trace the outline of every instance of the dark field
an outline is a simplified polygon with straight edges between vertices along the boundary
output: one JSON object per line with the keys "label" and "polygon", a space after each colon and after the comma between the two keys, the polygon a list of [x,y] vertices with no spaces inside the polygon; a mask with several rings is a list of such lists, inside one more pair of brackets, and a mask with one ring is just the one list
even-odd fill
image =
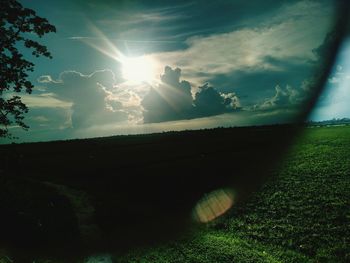
{"label": "dark field", "polygon": [[[88,254],[111,252],[115,262],[350,262],[350,177],[350,127],[307,128],[288,152],[282,163],[276,162],[284,153],[295,128],[288,126],[265,127],[235,128],[133,136],[127,136],[73,141],[1,146],[0,153],[4,162],[0,176],[1,240],[6,254],[18,261],[30,262],[30,258],[57,258],[57,262],[74,262]],[[206,225],[198,225],[193,221],[192,212],[197,202],[204,194],[222,187],[232,187],[235,193],[233,209],[223,217]],[[145,244],[154,246],[142,248]]]}
{"label": "dark field", "polygon": [[140,258],[145,262],[350,262],[350,126],[337,127],[308,128],[288,153],[281,165],[273,172],[274,176],[259,191],[255,193],[249,201],[234,208],[227,214],[201,231],[194,237],[153,249],[135,251],[126,259],[119,262],[138,262]]}

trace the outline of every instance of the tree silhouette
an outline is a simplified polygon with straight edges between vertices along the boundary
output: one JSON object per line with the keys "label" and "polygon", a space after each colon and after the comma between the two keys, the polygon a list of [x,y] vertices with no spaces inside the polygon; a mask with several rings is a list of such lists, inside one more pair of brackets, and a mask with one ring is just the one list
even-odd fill
{"label": "tree silhouette", "polygon": [[27,93],[31,93],[34,86],[28,79],[28,72],[34,71],[34,63],[26,60],[18,49],[20,45],[31,50],[33,56],[38,57],[42,56],[52,58],[50,53],[45,46],[27,37],[35,35],[40,38],[45,34],[51,32],[56,32],[56,28],[49,23],[47,19],[37,16],[34,10],[23,7],[20,3],[15,0],[0,0],[0,137],[11,137],[8,127],[13,124],[20,126],[25,130],[29,128],[23,121],[25,113],[29,112],[27,106],[21,101],[21,97],[17,95],[23,90]]}

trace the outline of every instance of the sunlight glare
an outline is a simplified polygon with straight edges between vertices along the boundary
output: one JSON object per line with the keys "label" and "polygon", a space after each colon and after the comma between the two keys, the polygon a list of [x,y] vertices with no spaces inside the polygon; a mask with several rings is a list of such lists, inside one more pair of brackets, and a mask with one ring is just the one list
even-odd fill
{"label": "sunlight glare", "polygon": [[127,80],[135,82],[151,82],[155,77],[155,64],[153,60],[151,58],[142,56],[140,57],[128,57],[123,59],[122,64],[122,69],[123,77]]}

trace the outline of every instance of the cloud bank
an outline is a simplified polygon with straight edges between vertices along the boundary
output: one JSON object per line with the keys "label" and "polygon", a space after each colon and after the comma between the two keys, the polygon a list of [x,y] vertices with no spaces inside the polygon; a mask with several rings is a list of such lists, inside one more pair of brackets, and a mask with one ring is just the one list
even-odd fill
{"label": "cloud bank", "polygon": [[68,71],[62,72],[57,80],[52,80],[52,78],[48,76],[44,76],[38,79],[47,86],[47,90],[51,93],[58,99],[71,103],[71,126],[76,129],[101,124],[124,121],[128,119],[127,113],[123,111],[122,103],[116,99],[111,91],[113,88],[115,81],[115,77],[112,71],[106,70],[101,71],[97,71],[89,75],[84,75],[81,73],[74,71]]}
{"label": "cloud bank", "polygon": [[[312,77],[325,49],[333,14],[332,5],[328,0],[286,1],[267,0],[262,2],[233,1],[203,4],[184,1],[180,6],[173,6],[172,2],[156,1],[148,8],[140,2],[133,10],[126,4],[125,9],[111,8],[112,2],[106,5],[104,1],[91,5],[91,24],[83,22],[85,30],[74,30],[84,35],[69,39],[69,45],[63,44],[56,38],[52,47],[65,47],[57,57],[53,69],[43,63],[38,80],[40,87],[31,95],[22,97],[31,109],[27,119],[32,128],[57,136],[53,131],[62,133],[61,138],[67,138],[68,133],[78,134],[81,138],[89,131],[89,137],[105,128],[103,135],[146,130],[155,131],[193,127],[199,128],[211,126],[256,124],[284,122],[296,115],[312,86]],[[114,58],[117,49],[126,55],[151,57],[156,63],[158,77],[154,83],[133,84],[119,77],[123,65]],[[340,71],[330,81],[335,85],[343,79]],[[91,28],[92,23],[100,34],[96,35]],[[223,16],[210,17],[211,13],[219,13]],[[73,67],[76,71],[61,71]],[[87,6],[81,1],[80,9]],[[70,22],[66,28],[74,28]],[[82,44],[90,40],[92,45]],[[93,72],[86,75],[80,72]],[[84,42],[79,38],[86,38]]]}
{"label": "cloud bank", "polygon": [[160,122],[211,116],[231,112],[239,108],[239,99],[234,93],[221,93],[207,84],[197,88],[197,90],[193,98],[191,86],[189,82],[184,80],[180,80],[181,74],[181,69],[177,68],[173,69],[168,66],[166,66],[159,85],[152,87],[143,99],[141,103],[144,109],[143,115],[144,117],[144,123]]}

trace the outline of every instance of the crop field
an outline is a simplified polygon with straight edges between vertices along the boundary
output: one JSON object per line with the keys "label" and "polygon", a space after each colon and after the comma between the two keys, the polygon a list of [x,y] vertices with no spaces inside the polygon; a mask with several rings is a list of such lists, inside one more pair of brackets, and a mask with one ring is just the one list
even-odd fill
{"label": "crop field", "polygon": [[[24,251],[28,252],[26,257],[19,257],[15,262],[67,262],[101,262],[86,259],[88,254],[107,254],[103,262],[299,262],[350,262],[350,126],[312,127],[305,128],[287,151],[279,145],[287,139],[291,127],[278,126],[274,127],[220,129],[209,131],[199,131],[153,135],[94,139],[63,142],[0,146],[0,153],[8,159],[1,175],[0,206],[2,210],[1,225],[2,236],[0,241],[5,242],[9,249],[0,251],[5,255],[0,262],[15,258]],[[192,226],[185,215],[190,213],[201,194],[223,185],[238,185],[237,195],[243,197],[234,202],[231,210],[223,216],[209,223]],[[230,181],[232,175],[222,176],[224,170],[219,164],[231,164],[234,157],[237,161],[236,176],[243,176]],[[277,154],[283,156],[278,165],[267,166],[269,158],[275,159]],[[63,250],[50,250],[41,244],[45,243],[49,248],[61,246]],[[80,250],[74,258],[68,259],[67,255]],[[213,177],[204,176],[204,171],[213,172]],[[192,177],[183,172],[184,167],[191,172]],[[259,170],[268,172],[263,176],[259,174]],[[114,174],[129,176],[120,178]],[[149,246],[149,240],[156,241]],[[207,143],[203,146],[203,137]]]}
{"label": "crop field", "polygon": [[247,202],[232,209],[227,215],[208,226],[193,237],[152,249],[139,250],[129,254],[129,257],[120,260],[120,262],[288,262],[350,262],[350,126],[336,127],[307,128],[290,150],[284,160],[274,172],[274,176]]}

